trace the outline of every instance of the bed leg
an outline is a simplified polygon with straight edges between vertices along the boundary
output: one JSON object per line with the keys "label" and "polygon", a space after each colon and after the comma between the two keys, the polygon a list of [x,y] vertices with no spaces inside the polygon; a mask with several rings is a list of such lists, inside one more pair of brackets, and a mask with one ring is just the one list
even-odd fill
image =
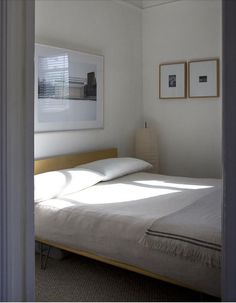
{"label": "bed leg", "polygon": [[[40,247],[40,259],[41,269],[44,270],[46,269],[48,261],[48,258],[50,253],[50,249],[51,247],[47,245],[46,244],[46,248],[42,247],[45,245],[41,242],[39,243]],[[45,257],[44,255],[44,251],[46,251]]]}

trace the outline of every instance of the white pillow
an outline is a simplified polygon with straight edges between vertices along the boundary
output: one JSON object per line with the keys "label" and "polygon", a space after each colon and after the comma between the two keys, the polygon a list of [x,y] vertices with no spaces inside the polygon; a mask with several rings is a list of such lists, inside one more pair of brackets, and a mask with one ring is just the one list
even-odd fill
{"label": "white pillow", "polygon": [[99,160],[82,165],[78,166],[78,167],[82,168],[86,168],[95,171],[104,175],[104,177],[102,181],[106,181],[139,171],[147,170],[152,168],[152,165],[146,161],[134,158],[108,158],[110,159]]}
{"label": "white pillow", "polygon": [[63,195],[69,194],[78,191],[80,191],[93,185],[103,180],[104,176],[100,173],[84,168],[77,168],[76,168],[54,171],[44,173],[36,175],[34,177],[35,202],[38,202],[53,198],[58,196]]}

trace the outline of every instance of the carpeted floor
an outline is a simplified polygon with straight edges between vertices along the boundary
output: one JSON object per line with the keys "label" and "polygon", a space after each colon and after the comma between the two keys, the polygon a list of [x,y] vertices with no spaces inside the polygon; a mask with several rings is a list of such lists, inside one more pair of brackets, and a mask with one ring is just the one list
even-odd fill
{"label": "carpeted floor", "polygon": [[71,254],[62,260],[49,259],[47,269],[44,271],[40,269],[39,255],[36,255],[36,301],[55,301],[59,302],[63,301],[82,302],[86,301],[95,302],[112,302],[116,301],[121,302],[127,302],[180,301],[190,302],[199,301],[219,301],[219,299],[183,288],[127,271],[86,258]]}

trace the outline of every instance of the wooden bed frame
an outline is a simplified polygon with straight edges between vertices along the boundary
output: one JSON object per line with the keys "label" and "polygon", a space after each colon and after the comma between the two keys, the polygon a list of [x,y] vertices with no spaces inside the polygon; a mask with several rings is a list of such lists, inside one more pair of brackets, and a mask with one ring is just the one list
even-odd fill
{"label": "wooden bed frame", "polygon": [[[110,149],[102,150],[91,152],[58,156],[43,159],[35,160],[35,174],[43,173],[44,172],[62,169],[74,167],[74,166],[98,160],[117,157],[117,148],[112,148]],[[46,240],[36,237],[36,241],[37,241],[46,245],[54,247],[70,252],[93,259],[99,261],[121,268],[141,274],[150,277],[170,283],[193,290],[199,291],[188,285],[171,279],[167,277],[156,274],[134,266],[101,256],[95,254],[90,252],[78,250],[70,247],[67,247],[59,243],[50,242]]]}
{"label": "wooden bed frame", "polygon": [[76,154],[73,154],[58,156],[36,160],[35,159],[34,172],[35,175],[40,173],[57,170],[69,168],[74,167],[77,165],[79,165],[98,160],[109,158],[113,158],[117,157],[117,149],[115,148],[110,148],[110,149],[94,151],[92,152],[88,152]]}

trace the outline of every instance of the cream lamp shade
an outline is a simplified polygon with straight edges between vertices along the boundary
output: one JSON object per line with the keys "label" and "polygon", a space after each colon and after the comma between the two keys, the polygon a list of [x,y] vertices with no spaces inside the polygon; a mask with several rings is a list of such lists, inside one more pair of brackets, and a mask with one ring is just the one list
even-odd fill
{"label": "cream lamp shade", "polygon": [[[135,157],[146,161],[152,164],[154,166],[153,167],[152,171],[157,173],[159,169],[159,161],[158,150],[157,135],[155,131],[151,128],[147,127],[143,128],[141,128],[136,131],[135,140]],[[146,127],[146,122],[145,125]]]}

